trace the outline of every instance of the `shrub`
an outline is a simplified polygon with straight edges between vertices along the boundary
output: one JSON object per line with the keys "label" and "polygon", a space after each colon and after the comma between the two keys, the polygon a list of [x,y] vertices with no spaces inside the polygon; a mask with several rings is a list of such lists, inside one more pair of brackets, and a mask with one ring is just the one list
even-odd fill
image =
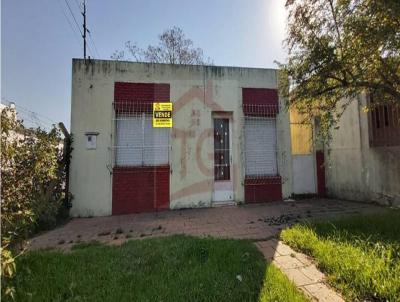
{"label": "shrub", "polygon": [[1,210],[2,214],[1,225],[2,234],[1,241],[1,253],[2,261],[1,266],[2,288],[2,294],[13,295],[13,289],[8,287],[7,280],[14,275],[16,267],[13,259],[23,251],[23,241],[30,235],[38,230],[54,226],[58,220],[67,213],[65,209],[69,203],[69,198],[65,198],[64,189],[66,173],[65,163],[67,159],[63,154],[60,131],[54,127],[48,132],[42,129],[28,129],[24,127],[21,121],[17,120],[15,110],[6,107],[1,113]]}

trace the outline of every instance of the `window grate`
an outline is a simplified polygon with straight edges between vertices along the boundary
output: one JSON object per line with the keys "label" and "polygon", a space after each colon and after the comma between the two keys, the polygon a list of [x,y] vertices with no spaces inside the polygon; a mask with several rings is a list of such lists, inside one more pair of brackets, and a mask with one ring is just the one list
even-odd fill
{"label": "window grate", "polygon": [[369,141],[371,147],[396,146],[400,146],[400,106],[396,104],[374,105],[375,102],[370,95],[370,103],[374,108],[369,112]]}
{"label": "window grate", "polygon": [[246,116],[244,122],[245,146],[245,175],[252,178],[274,176],[278,174],[277,163],[277,152],[276,129],[276,118],[272,118],[263,116]]}
{"label": "window grate", "polygon": [[152,104],[148,102],[143,103],[130,101],[123,102],[118,100],[118,103],[114,103],[114,116],[115,136],[114,143],[112,147],[112,157],[114,160],[114,166],[123,167],[148,166],[153,166],[168,165],[169,161],[170,139],[170,128],[153,128],[152,123]]}

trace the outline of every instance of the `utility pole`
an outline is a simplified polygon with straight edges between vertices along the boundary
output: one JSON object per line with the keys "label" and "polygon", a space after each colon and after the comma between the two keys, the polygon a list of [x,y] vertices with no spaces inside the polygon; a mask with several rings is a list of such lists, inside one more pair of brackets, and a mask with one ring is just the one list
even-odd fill
{"label": "utility pole", "polygon": [[86,0],[83,0],[83,11],[82,16],[83,14],[83,37],[84,53],[84,58],[86,61],[86,34],[87,30],[86,25]]}

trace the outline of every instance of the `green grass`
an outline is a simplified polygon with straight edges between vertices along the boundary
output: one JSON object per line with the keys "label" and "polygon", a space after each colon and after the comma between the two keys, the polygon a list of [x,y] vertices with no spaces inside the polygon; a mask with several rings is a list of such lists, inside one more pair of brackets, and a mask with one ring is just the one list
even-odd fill
{"label": "green grass", "polygon": [[283,231],[280,236],[284,241],[295,249],[300,250],[313,257],[317,262],[320,269],[328,274],[329,282],[343,293],[349,301],[359,300],[400,301],[400,211],[394,210],[386,213],[372,215],[340,218],[327,222],[315,222],[299,224]]}
{"label": "green grass", "polygon": [[259,300],[260,302],[275,301],[304,302],[309,301],[303,294],[300,294],[298,290],[287,278],[276,266],[270,264],[266,269],[264,281],[263,286],[260,293]]}
{"label": "green grass", "polygon": [[251,241],[229,240],[221,240],[210,238],[199,238],[183,236],[168,237],[129,241],[121,246],[107,246],[97,243],[87,243],[78,245],[69,253],[52,250],[33,251],[17,259],[17,273],[13,282],[16,292],[16,301],[179,301],[307,301],[277,268],[266,263],[262,255]]}

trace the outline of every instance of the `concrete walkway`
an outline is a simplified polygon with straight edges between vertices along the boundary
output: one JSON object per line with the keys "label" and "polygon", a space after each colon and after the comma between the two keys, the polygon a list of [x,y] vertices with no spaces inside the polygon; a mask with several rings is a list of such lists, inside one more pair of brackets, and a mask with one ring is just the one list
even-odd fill
{"label": "concrete walkway", "polygon": [[29,243],[31,249],[52,248],[68,249],[73,245],[80,242],[94,240],[106,243],[121,243],[128,239],[143,238],[154,236],[162,236],[176,234],[185,234],[197,236],[211,236],[223,238],[229,238],[259,240],[265,240],[277,238],[281,229],[302,220],[316,218],[325,218],[343,215],[351,215],[379,211],[385,208],[368,204],[350,202],[338,200],[320,199],[313,199],[293,202],[276,202],[272,203],[225,207],[166,211],[162,212],[91,218],[75,218],[63,226],[35,237]]}
{"label": "concrete walkway", "polygon": [[295,251],[287,245],[278,240],[269,240],[267,241],[259,241],[255,243],[266,259],[273,262],[282,272],[286,274],[289,279],[313,301],[330,302],[344,302],[344,299],[336,292],[326,285],[325,281],[326,279],[324,274],[320,272],[309,257],[301,253]]}

